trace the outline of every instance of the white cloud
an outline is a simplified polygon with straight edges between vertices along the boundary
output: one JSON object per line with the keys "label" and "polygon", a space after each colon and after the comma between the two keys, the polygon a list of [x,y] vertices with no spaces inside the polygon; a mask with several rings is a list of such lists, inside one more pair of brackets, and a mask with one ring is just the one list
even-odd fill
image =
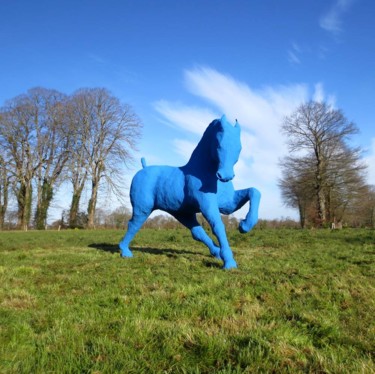
{"label": "white cloud", "polygon": [[182,156],[186,163],[187,162],[188,162],[190,156],[197,144],[186,140],[178,139],[174,139],[173,142],[174,148],[176,152],[177,153],[181,156]]}
{"label": "white cloud", "polygon": [[319,21],[320,26],[327,31],[331,32],[334,36],[338,36],[343,30],[342,25],[342,18],[345,12],[347,12],[350,6],[353,2],[353,0],[336,0],[332,6],[329,11],[322,15]]}
{"label": "white cloud", "polygon": [[215,118],[220,117],[220,113],[218,113],[206,108],[202,108],[187,106],[181,104],[171,103],[164,100],[160,100],[154,103],[154,108],[160,113],[164,116],[167,121],[166,124],[173,127],[178,127],[193,133],[201,135],[208,123],[209,123]]}
{"label": "white cloud", "polygon": [[256,90],[252,89],[247,85],[217,71],[209,68],[197,68],[197,69],[186,71],[185,76],[186,84],[190,92],[201,97],[215,106],[220,109],[220,113],[225,113],[231,121],[237,119],[243,128],[263,138],[276,140],[278,143],[279,135],[279,128],[280,122],[285,115],[290,113],[294,108],[307,98],[308,94],[306,85],[296,85],[272,87],[266,87],[260,90]]}

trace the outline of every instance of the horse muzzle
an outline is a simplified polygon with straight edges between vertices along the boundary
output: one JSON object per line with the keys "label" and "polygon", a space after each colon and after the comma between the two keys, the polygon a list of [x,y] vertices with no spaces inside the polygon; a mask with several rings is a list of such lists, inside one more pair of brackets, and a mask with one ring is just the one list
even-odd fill
{"label": "horse muzzle", "polygon": [[216,173],[216,177],[217,177],[219,181],[223,182],[227,182],[231,181],[234,177],[235,176],[233,172],[231,175],[226,175],[223,173],[219,171]]}

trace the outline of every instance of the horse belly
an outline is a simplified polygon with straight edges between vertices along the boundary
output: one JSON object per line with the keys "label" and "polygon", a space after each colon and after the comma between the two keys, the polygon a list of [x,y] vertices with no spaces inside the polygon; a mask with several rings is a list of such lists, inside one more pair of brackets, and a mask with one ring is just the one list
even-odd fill
{"label": "horse belly", "polygon": [[181,171],[177,168],[166,168],[158,177],[154,192],[155,200],[155,209],[160,209],[169,212],[176,212],[180,210],[183,205],[184,199],[184,177]]}

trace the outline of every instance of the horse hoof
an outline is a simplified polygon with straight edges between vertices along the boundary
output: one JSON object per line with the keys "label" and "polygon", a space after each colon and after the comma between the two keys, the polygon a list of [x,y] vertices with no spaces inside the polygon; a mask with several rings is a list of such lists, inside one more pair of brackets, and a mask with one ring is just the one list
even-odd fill
{"label": "horse hoof", "polygon": [[121,257],[129,258],[133,257],[133,255],[131,251],[129,250],[127,251],[121,251]]}
{"label": "horse hoof", "polygon": [[122,257],[126,257],[128,258],[133,257],[133,253],[131,252],[129,248],[123,248],[120,243],[119,248],[120,246],[121,256]]}
{"label": "horse hoof", "polygon": [[223,266],[223,270],[224,268],[225,270],[237,268],[237,264],[235,260],[229,260],[231,261],[226,261]]}
{"label": "horse hoof", "polygon": [[256,225],[257,221],[252,219],[248,221],[244,220],[242,220],[239,225],[239,229],[240,233],[246,233],[248,232]]}
{"label": "horse hoof", "polygon": [[220,248],[217,247],[216,249],[211,252],[211,255],[217,259],[219,260],[223,260],[222,259],[220,255]]}
{"label": "horse hoof", "polygon": [[250,229],[247,225],[245,220],[242,220],[239,225],[239,232],[242,233],[247,233]]}

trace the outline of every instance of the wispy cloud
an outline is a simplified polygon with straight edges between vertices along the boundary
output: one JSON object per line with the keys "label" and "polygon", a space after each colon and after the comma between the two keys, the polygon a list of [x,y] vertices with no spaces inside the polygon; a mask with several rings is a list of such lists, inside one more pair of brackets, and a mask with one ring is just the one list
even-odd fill
{"label": "wispy cloud", "polygon": [[181,139],[174,139],[173,142],[174,147],[176,152],[188,161],[188,156],[190,156],[196,146],[196,143],[194,142],[189,141]]}
{"label": "wispy cloud", "polygon": [[[280,133],[280,127],[284,117],[290,114],[299,105],[310,98],[313,93],[309,92],[309,86],[302,84],[294,84],[286,86],[268,86],[258,90],[253,89],[248,85],[218,71],[207,67],[200,67],[192,70],[186,70],[184,74],[186,87],[194,95],[203,99],[201,107],[193,107],[163,100],[156,102],[155,107],[167,123],[172,123],[195,137],[192,142],[182,139],[174,139],[173,144],[177,153],[188,159],[193,149],[207,125],[214,119],[225,113],[231,121],[238,119],[242,129],[242,142],[243,148],[240,159],[235,168],[236,176],[234,183],[236,188],[243,188],[253,186],[261,190],[263,197],[260,212],[262,218],[272,218],[284,216],[295,216],[296,212],[283,208],[277,183],[280,172],[278,165],[279,158],[286,154],[285,142]],[[314,93],[323,99],[324,95],[323,86],[319,84]],[[240,216],[245,213],[241,211]]]}
{"label": "wispy cloud", "polygon": [[301,62],[300,56],[302,51],[301,50],[301,49],[297,43],[292,43],[292,44],[291,48],[288,51],[288,61],[293,64],[300,64]]}
{"label": "wispy cloud", "polygon": [[342,17],[349,9],[354,0],[335,0],[335,1],[329,10],[324,14],[320,18],[319,23],[322,28],[331,33],[336,37],[343,31],[343,26]]}
{"label": "wispy cloud", "polygon": [[106,60],[102,57],[98,55],[93,53],[89,53],[87,57],[95,63],[103,65],[104,64],[108,64],[108,61]]}
{"label": "wispy cloud", "polygon": [[109,59],[97,54],[93,53],[88,53],[87,56],[88,63],[95,66],[96,74],[100,74],[101,78],[108,79],[114,79],[112,78],[105,78],[115,76],[116,82],[125,83],[132,83],[136,82],[140,80],[140,76],[136,72],[128,70],[125,66],[119,64],[114,62]]}
{"label": "wispy cloud", "polygon": [[174,127],[178,127],[184,130],[187,130],[195,134],[201,134],[205,128],[206,124],[210,123],[213,119],[219,117],[220,113],[207,108],[187,106],[180,103],[172,103],[165,100],[160,100],[154,103],[154,108],[166,119],[165,123],[170,126]]}
{"label": "wispy cloud", "polygon": [[326,95],[324,91],[324,87],[322,82],[319,82],[315,84],[314,89],[313,96],[312,94],[312,99],[317,102],[325,102],[330,106],[335,109],[336,103],[336,97],[333,95]]}
{"label": "wispy cloud", "polygon": [[320,44],[318,47],[318,53],[317,51],[318,58],[322,60],[326,59],[327,56],[329,52],[329,48],[324,44]]}
{"label": "wispy cloud", "polygon": [[324,100],[324,94],[323,85],[320,81],[319,83],[315,84],[315,91],[313,95],[313,100],[317,102],[323,102]]}

